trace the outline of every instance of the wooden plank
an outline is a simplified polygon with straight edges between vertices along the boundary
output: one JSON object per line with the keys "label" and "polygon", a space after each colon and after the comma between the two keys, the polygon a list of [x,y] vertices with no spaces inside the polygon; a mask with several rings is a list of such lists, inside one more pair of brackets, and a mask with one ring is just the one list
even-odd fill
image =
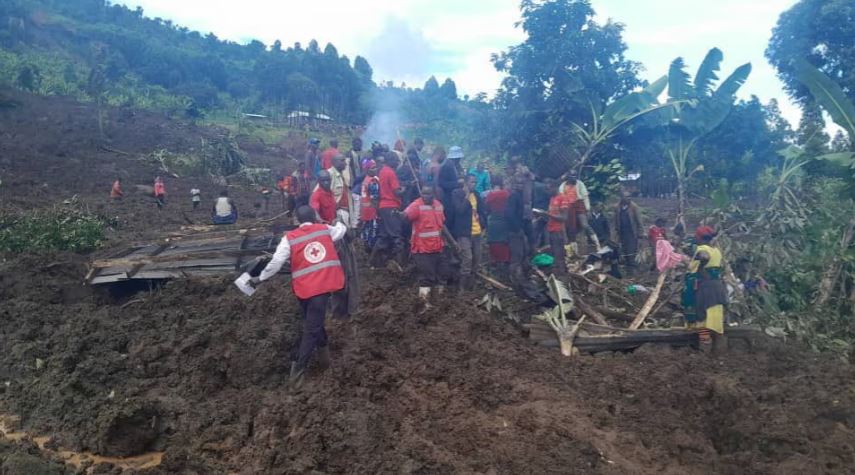
{"label": "wooden plank", "polygon": [[128,273],[118,273],[120,274],[115,274],[103,276],[97,276],[92,279],[91,284],[95,285],[99,284],[112,283],[128,280]]}

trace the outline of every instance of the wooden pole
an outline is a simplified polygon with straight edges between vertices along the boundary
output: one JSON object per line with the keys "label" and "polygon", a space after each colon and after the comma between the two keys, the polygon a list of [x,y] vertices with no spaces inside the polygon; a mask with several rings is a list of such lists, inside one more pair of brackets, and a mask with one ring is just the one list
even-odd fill
{"label": "wooden pole", "polygon": [[634,330],[638,329],[650,313],[657,301],[669,271],[660,273],[655,287],[642,308],[636,316],[632,323],[630,324],[629,329]]}

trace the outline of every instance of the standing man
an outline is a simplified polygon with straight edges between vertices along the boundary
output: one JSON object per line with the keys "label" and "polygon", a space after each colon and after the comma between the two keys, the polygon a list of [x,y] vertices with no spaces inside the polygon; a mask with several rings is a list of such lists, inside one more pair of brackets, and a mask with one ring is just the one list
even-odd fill
{"label": "standing man", "polygon": [[522,183],[517,179],[512,181],[510,194],[508,198],[505,214],[508,233],[508,243],[510,250],[511,259],[510,264],[510,275],[512,284],[516,289],[521,289],[525,280],[525,272],[528,253],[528,248],[525,231],[524,204],[522,193]]}
{"label": "standing man", "polygon": [[332,180],[329,173],[324,170],[319,173],[318,178],[318,185],[313,192],[309,201],[310,207],[316,211],[322,223],[330,224],[336,221],[336,213],[338,206],[334,195],[331,189]]}
{"label": "standing man", "polygon": [[[566,233],[566,223],[570,210],[570,206],[566,201],[566,197],[558,191],[558,184],[551,178],[546,182],[547,192],[551,195],[548,210],[544,215],[548,218],[546,228],[551,254],[554,260],[553,269],[557,275],[563,277],[567,272],[565,246],[567,242]],[[539,215],[544,213],[540,210]]]}
{"label": "standing man", "polygon": [[615,226],[621,249],[621,254],[625,265],[631,269],[636,267],[636,256],[638,248],[638,241],[643,235],[639,209],[637,205],[630,200],[628,193],[624,191],[621,194],[621,199],[617,206],[615,214]]}
{"label": "standing man", "polygon": [[346,156],[347,164],[347,174],[349,177],[349,182],[352,184],[356,182],[357,178],[361,176],[360,170],[362,157],[363,142],[361,138],[357,137],[353,137],[351,144],[351,149]]}
{"label": "standing man", "polygon": [[290,258],[291,266],[292,288],[300,303],[303,320],[302,335],[298,345],[293,346],[291,354],[291,367],[289,382],[294,389],[298,388],[302,382],[303,375],[313,352],[317,351],[318,362],[324,370],[330,365],[330,357],[327,336],[324,325],[326,310],[330,294],[343,288],[345,284],[345,275],[333,244],[346,235],[346,227],[339,222],[334,226],[317,223],[317,217],[314,210],[305,205],[297,209],[297,217],[301,224],[298,228],[287,233],[280,242],[271,260],[258,277],[252,279],[257,284],[267,280],[276,274]]}
{"label": "standing man", "polygon": [[565,175],[565,179],[558,191],[567,196],[567,200],[571,207],[571,211],[567,225],[568,231],[568,239],[576,248],[577,244],[576,239],[579,230],[583,230],[589,239],[595,242],[595,248],[599,249],[599,241],[594,231],[588,223],[587,214],[591,207],[589,195],[587,189],[582,181],[578,180],[576,172],[572,170]]}
{"label": "standing man", "polygon": [[399,182],[404,190],[402,198],[404,208],[420,197],[418,189],[419,176],[419,172],[421,165],[418,156],[418,154],[414,148],[410,148],[407,152],[405,160],[409,160],[409,164],[405,162],[398,167],[397,174]]}
{"label": "standing man", "polygon": [[440,282],[444,282],[448,278],[443,257],[443,249],[442,230],[445,219],[443,206],[439,201],[434,199],[433,190],[427,186],[423,186],[421,197],[408,206],[403,214],[412,224],[413,231],[411,239],[411,252],[419,273],[419,297],[424,303],[426,307],[430,307],[429,300],[431,287],[436,287],[436,292],[441,294]]}
{"label": "standing man", "polygon": [[162,209],[165,204],[165,199],[166,193],[165,184],[161,176],[157,176],[154,183],[154,197],[155,197],[158,209]]}
{"label": "standing man", "polygon": [[471,175],[475,177],[476,183],[475,192],[483,196],[483,194],[491,189],[491,179],[489,170],[487,170],[485,161],[479,160],[476,167],[470,168],[468,175]]}
{"label": "standing man", "polygon": [[333,158],[333,166],[326,170],[329,174],[331,179],[331,189],[337,205],[337,209],[347,212],[347,217],[349,221],[345,223],[349,228],[355,227],[351,219],[355,216],[356,212],[350,190],[353,184],[348,180],[348,175],[346,158],[340,154]]}
{"label": "standing man", "polygon": [[310,181],[314,181],[321,169],[320,164],[320,156],[319,152],[320,140],[316,138],[310,138],[307,144],[307,152],[303,163],[305,167],[304,169],[308,174]]}
{"label": "standing man", "polygon": [[[359,297],[359,280],[357,270],[357,264],[351,236],[348,235],[335,245],[343,267],[346,278],[346,284],[344,289],[333,294],[332,302],[333,316],[339,318],[347,318],[358,311]],[[336,216],[338,221],[344,223],[349,230],[356,227],[353,219],[357,218],[351,194],[351,188],[346,176],[347,168],[346,158],[340,154],[333,158],[333,166],[327,170],[331,178],[331,191],[336,204]]]}
{"label": "standing man", "polygon": [[311,187],[312,177],[309,172],[305,162],[300,162],[292,175],[291,187],[295,209],[309,204],[309,199],[311,191]]}
{"label": "standing man", "polygon": [[611,239],[610,228],[610,224],[604,212],[602,202],[593,203],[591,221],[590,225],[597,237],[598,241],[602,244]]}
{"label": "standing man", "polygon": [[335,157],[339,155],[338,145],[338,141],[335,139],[331,139],[329,142],[330,147],[325,150],[321,155],[321,166],[320,164],[322,170],[327,170],[332,167],[332,162]]}
{"label": "standing man", "polygon": [[[504,179],[500,176],[496,176],[493,185],[493,190],[488,193],[485,202],[488,214],[487,223],[487,238],[491,263],[498,272],[503,276],[508,273],[511,256],[506,218],[507,203],[510,195],[509,191],[504,188]],[[471,186],[475,186],[475,178],[470,176],[468,179]]]}
{"label": "standing man", "polygon": [[[434,183],[436,192],[434,197],[441,201],[449,199],[453,190],[459,187],[459,177],[455,163],[447,157],[443,148],[437,148],[434,153],[437,166],[435,168]],[[462,151],[457,147],[451,147],[456,156],[462,156]]]}
{"label": "standing man", "polygon": [[376,245],[377,251],[386,254],[381,258],[384,265],[388,258],[389,251],[396,258],[400,258],[404,243],[402,218],[398,212],[401,206],[401,197],[403,193],[395,171],[399,164],[396,153],[387,153],[386,162],[378,174],[378,178],[380,189],[380,198],[378,206],[379,229]]}

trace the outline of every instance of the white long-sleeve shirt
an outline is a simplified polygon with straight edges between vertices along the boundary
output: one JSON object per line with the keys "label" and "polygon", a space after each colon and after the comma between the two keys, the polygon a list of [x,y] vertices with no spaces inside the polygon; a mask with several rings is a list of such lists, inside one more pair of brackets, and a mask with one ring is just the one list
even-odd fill
{"label": "white long-sleeve shirt", "polygon": [[[263,282],[279,272],[285,263],[289,260],[291,252],[291,246],[286,236],[283,236],[271,260],[268,264],[262,271],[258,278]],[[331,235],[333,242],[340,240],[346,235],[347,227],[343,224],[339,222],[332,226],[327,225]],[[315,223],[306,222],[299,225],[302,227],[310,225]]]}

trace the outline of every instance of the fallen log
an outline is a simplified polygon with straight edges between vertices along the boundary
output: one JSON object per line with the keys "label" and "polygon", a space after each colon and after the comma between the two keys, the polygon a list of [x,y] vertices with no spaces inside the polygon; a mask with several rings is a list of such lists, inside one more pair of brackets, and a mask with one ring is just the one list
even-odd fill
{"label": "fallen log", "polygon": [[[698,333],[691,331],[680,330],[658,331],[640,330],[620,335],[576,336],[573,346],[581,352],[594,353],[606,351],[628,351],[636,349],[645,344],[661,344],[675,347],[688,346],[696,346],[698,342]],[[536,342],[539,346],[550,347],[559,347],[559,342],[544,340]]]}
{"label": "fallen log", "polygon": [[491,277],[483,273],[479,272],[477,275],[490,284],[502,290],[510,291],[513,290],[510,286],[506,285]]}
{"label": "fallen log", "polygon": [[575,297],[575,302],[580,311],[586,315],[590,316],[595,322],[601,325],[608,325],[608,323],[603,315],[599,312],[593,307],[589,305],[583,300],[578,296]]}

